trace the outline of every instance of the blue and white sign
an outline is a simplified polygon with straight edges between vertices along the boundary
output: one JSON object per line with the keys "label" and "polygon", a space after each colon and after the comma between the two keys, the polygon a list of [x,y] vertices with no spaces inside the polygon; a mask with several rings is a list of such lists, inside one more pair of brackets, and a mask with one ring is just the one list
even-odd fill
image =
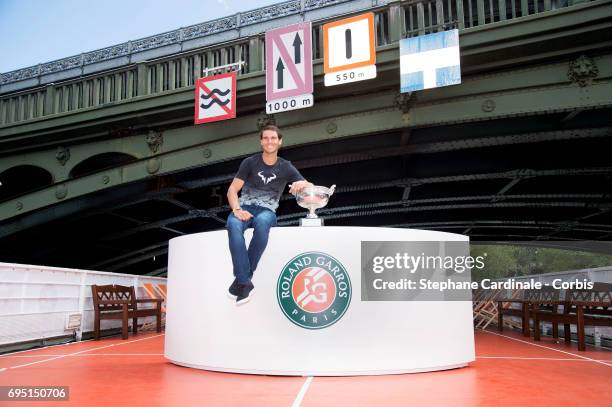
{"label": "blue and white sign", "polygon": [[447,31],[400,40],[400,60],[401,92],[409,92],[457,84],[461,83],[459,40],[458,30]]}

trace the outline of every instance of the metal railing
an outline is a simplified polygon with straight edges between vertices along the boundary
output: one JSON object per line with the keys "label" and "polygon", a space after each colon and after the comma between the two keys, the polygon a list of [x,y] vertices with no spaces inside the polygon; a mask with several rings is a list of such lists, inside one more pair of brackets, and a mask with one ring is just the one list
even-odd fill
{"label": "metal railing", "polygon": [[569,6],[572,0],[433,0],[429,1],[412,1],[403,6],[405,31],[403,29],[403,36],[408,37],[456,28],[462,29],[513,19]]}
{"label": "metal railing", "polygon": [[[214,73],[214,68],[243,61],[239,74],[262,71],[265,67],[264,58],[265,53],[263,37],[260,33],[218,46],[210,46],[153,60],[130,64],[119,68],[33,88],[0,96],[0,126],[6,126],[50,115],[106,105],[131,99],[139,96],[152,95],[192,86],[205,69]],[[412,0],[404,2],[392,3],[372,9],[375,13],[376,46],[393,43],[404,37],[411,37],[455,28],[463,29],[525,16],[568,6],[568,0]],[[340,18],[336,16],[313,24],[313,59],[323,58],[322,24]],[[277,6],[284,6],[293,2],[285,2]]]}
{"label": "metal railing", "polygon": [[[198,50],[172,58],[168,58],[131,65],[104,73],[48,85],[44,87],[20,92],[0,98],[0,124],[10,124],[49,115],[105,105],[130,99],[139,96],[157,94],[176,89],[192,86],[206,68],[212,68],[242,61],[249,56],[249,41],[242,41],[234,44],[222,47]],[[244,64],[238,73],[248,73],[248,64]]]}

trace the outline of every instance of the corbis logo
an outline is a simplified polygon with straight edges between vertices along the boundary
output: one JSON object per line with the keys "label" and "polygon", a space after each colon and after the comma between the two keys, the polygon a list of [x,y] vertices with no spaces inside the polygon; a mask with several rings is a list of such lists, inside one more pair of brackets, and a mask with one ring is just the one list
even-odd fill
{"label": "corbis logo", "polygon": [[299,255],[290,260],[283,268],[278,280],[277,289],[277,296],[280,307],[289,320],[301,327],[308,329],[319,329],[327,327],[338,321],[344,314],[348,308],[351,298],[351,285],[349,276],[343,265],[336,259],[324,253],[318,252],[308,252]]}

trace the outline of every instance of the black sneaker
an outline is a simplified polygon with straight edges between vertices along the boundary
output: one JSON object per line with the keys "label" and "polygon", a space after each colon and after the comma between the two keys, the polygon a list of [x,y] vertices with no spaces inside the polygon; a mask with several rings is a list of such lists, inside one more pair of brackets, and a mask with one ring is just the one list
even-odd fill
{"label": "black sneaker", "polygon": [[231,299],[235,300],[238,295],[240,292],[239,287],[241,286],[240,285],[237,278],[235,278],[228,290],[228,295]]}
{"label": "black sneaker", "polygon": [[236,305],[240,305],[245,303],[249,301],[254,292],[254,285],[249,281],[248,283],[244,284],[240,284],[239,293],[236,298]]}

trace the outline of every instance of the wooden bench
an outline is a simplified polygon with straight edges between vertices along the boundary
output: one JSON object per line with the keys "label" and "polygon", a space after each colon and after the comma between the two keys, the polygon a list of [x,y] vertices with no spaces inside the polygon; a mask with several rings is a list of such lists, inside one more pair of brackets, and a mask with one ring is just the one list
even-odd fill
{"label": "wooden bench", "polygon": [[534,340],[540,341],[540,321],[548,321],[553,323],[553,327],[560,323],[564,323],[564,335],[565,343],[569,344],[571,341],[570,325],[577,325],[578,350],[583,351],[586,349],[585,342],[585,326],[612,326],[612,284],[606,283],[596,282],[591,290],[581,289],[567,290],[564,301],[542,300],[533,304],[551,305],[557,308],[563,304],[563,313],[556,312],[550,313],[534,312]]}
{"label": "wooden bench", "polygon": [[[159,299],[136,299],[135,291],[133,286],[109,285],[92,285],[92,297],[94,308],[94,335],[95,339],[99,339],[100,335],[100,320],[105,319],[122,320],[122,339],[128,339],[128,319],[132,317],[133,329],[133,334],[137,335],[137,322],[139,317],[155,316],[157,323],[157,332],[161,332],[161,307],[163,300]],[[138,305],[144,303],[156,303],[156,308],[138,308]]]}
{"label": "wooden bench", "polygon": [[[528,303],[524,300],[528,297],[527,293],[528,289],[523,292],[522,298],[514,298],[510,297],[506,298],[498,298],[497,305],[498,331],[503,333],[504,318],[503,320],[504,315],[508,316],[521,317],[521,328],[524,336],[529,336],[529,326]],[[519,304],[521,308],[514,308],[512,304]]]}
{"label": "wooden bench", "polygon": [[[543,300],[559,300],[559,290],[553,288],[545,285],[542,289],[530,289],[524,290],[522,298],[499,298],[497,304],[498,328],[499,332],[503,332],[503,315],[512,316],[521,318],[521,329],[524,336],[529,338],[530,315],[535,311],[533,303]],[[544,312],[553,312],[552,306],[545,304],[537,304],[537,311]],[[553,329],[553,335],[556,339],[558,335],[558,330],[555,323]],[[512,308],[511,304],[520,304],[520,308]],[[507,304],[510,306],[503,306]]]}

